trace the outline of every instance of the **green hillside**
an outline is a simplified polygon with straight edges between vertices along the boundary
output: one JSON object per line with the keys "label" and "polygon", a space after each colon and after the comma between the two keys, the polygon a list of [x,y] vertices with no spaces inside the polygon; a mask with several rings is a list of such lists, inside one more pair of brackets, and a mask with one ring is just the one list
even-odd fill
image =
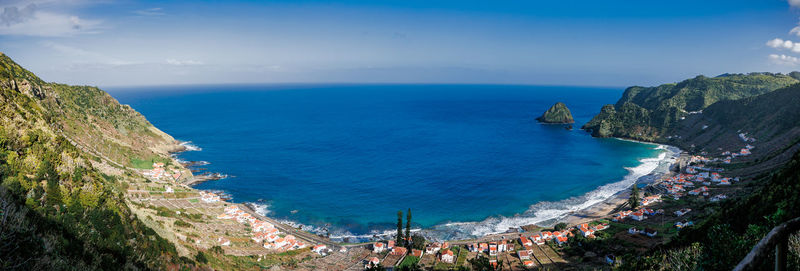
{"label": "green hillside", "polygon": [[721,101],[710,106],[704,111],[704,115],[717,123],[722,124],[732,130],[750,131],[750,135],[762,140],[766,140],[800,125],[800,84],[796,84],[763,95],[736,100]]}
{"label": "green hillside", "polygon": [[712,78],[701,76],[686,80],[676,84],[666,84],[656,87],[631,87],[626,89],[621,99],[614,105],[607,105],[602,108],[600,113],[581,128],[591,131],[594,136],[603,137],[618,137],[649,141],[657,141],[668,134],[671,129],[683,118],[693,113],[698,113],[716,102],[730,100],[736,100],[766,93],[798,82],[797,74],[793,73],[789,75],[765,73],[725,75]]}
{"label": "green hillside", "polygon": [[[102,157],[115,157],[117,162],[125,162],[121,154],[145,155],[158,155],[157,150],[139,149],[140,144],[170,141],[161,135],[135,111],[120,105],[103,92],[91,87],[75,87],[46,83],[5,56],[0,53],[0,178],[3,182],[0,191],[0,270],[109,270],[132,269],[163,269],[185,263],[187,259],[178,259],[175,247],[141,222],[126,205],[123,195],[127,185],[122,176],[105,175],[97,166],[108,166]],[[87,143],[85,147],[76,147],[64,134]],[[105,149],[97,149],[103,142],[116,142]],[[127,140],[117,135],[129,135]]]}

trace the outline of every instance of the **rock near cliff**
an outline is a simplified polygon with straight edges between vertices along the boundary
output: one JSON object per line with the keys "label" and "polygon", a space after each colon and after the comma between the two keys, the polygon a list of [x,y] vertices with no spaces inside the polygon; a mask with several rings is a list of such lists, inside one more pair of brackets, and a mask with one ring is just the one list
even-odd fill
{"label": "rock near cliff", "polygon": [[541,116],[536,119],[537,120],[544,123],[550,123],[569,124],[574,123],[574,120],[569,109],[568,109],[564,103],[558,102],[551,107],[546,111]]}

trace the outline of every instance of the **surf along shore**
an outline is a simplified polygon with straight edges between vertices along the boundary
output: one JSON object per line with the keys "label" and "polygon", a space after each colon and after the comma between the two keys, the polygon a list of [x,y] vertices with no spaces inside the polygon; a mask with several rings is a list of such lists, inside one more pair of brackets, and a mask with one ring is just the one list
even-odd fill
{"label": "surf along shore", "polygon": [[[686,159],[686,155],[680,155],[682,151],[676,147],[644,142],[636,143],[647,144],[665,150],[657,157],[645,158],[640,160],[641,165],[627,169],[631,172],[624,179],[604,186],[613,186],[614,194],[591,205],[587,206],[571,203],[576,206],[566,206],[570,209],[558,210],[559,214],[549,219],[544,219],[531,223],[517,223],[512,226],[502,229],[495,226],[494,230],[446,236],[437,233],[441,228],[413,229],[414,232],[424,235],[428,240],[443,241],[448,241],[452,243],[463,243],[476,240],[492,240],[552,226],[559,223],[566,223],[569,227],[609,217],[614,213],[624,209],[630,196],[630,188],[634,181],[640,185],[649,185],[661,180],[669,178],[678,173],[675,165]],[[327,233],[325,229],[320,229],[294,222],[281,221],[267,217],[263,212],[259,212],[248,203],[242,203],[237,205],[263,220],[268,221],[285,229],[303,233],[307,240],[329,245],[340,243],[347,243],[349,247],[365,245],[377,240],[390,240],[394,238],[394,229],[379,233],[356,235],[330,236],[323,237],[322,233]],[[207,181],[212,181],[224,178],[209,178],[210,174],[206,173],[186,180],[183,184],[189,187]],[[592,193],[601,194],[598,190],[604,187],[600,187],[580,197],[591,197],[592,202],[597,200],[598,195],[587,195]],[[197,162],[187,161],[180,161],[188,167]],[[491,221],[464,222],[467,223],[478,223],[491,224]],[[651,167],[643,170],[647,172],[634,172],[640,171],[639,167]],[[632,180],[628,179],[631,175],[637,175]],[[527,220],[537,220],[528,216]],[[580,198],[582,204],[587,203]],[[656,163],[652,166],[646,163]],[[203,161],[201,165],[207,163]]]}

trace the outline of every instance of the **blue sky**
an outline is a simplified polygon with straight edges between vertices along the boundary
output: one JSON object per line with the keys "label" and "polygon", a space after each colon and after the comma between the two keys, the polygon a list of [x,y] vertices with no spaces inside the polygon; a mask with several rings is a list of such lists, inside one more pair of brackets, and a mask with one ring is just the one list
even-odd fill
{"label": "blue sky", "polygon": [[305,83],[343,82],[364,83],[474,83],[619,86],[657,84],[677,81],[700,74],[711,76],[723,73],[761,71],[786,72],[797,69],[800,64],[800,28],[793,30],[798,24],[800,0],[697,1],[693,0],[655,1],[255,1],[96,1],[74,0],[54,1],[0,0],[0,50],[48,81],[105,86],[132,85],[256,83],[300,82]]}

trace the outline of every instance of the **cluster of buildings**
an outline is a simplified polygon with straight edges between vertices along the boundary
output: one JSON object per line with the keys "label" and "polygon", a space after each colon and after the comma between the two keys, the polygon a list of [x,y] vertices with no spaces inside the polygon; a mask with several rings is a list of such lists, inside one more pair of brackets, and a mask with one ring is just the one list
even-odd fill
{"label": "cluster of buildings", "polygon": [[[709,196],[709,190],[708,186],[714,185],[725,186],[730,185],[734,182],[738,182],[739,178],[722,177],[718,172],[699,172],[694,168],[690,167],[686,169],[687,173],[678,175],[664,181],[658,184],[663,188],[676,200],[681,198],[688,189],[688,195],[703,196]],[[703,185],[698,188],[693,188],[697,185]]]}
{"label": "cluster of buildings", "polygon": [[514,244],[504,240],[499,242],[479,243],[473,243],[467,245],[467,249],[471,252],[477,252],[486,253],[490,256],[496,256],[498,253],[503,252],[510,251],[514,250]]}
{"label": "cluster of buildings", "polygon": [[160,180],[158,181],[166,180],[175,181],[179,180],[181,176],[181,172],[176,169],[170,169],[171,173],[166,169],[164,163],[157,162],[152,165],[153,169],[144,171],[143,174],[146,178],[153,180]]}
{"label": "cluster of buildings", "polygon": [[221,200],[220,196],[212,192],[200,191],[200,200],[204,202],[209,203],[217,202],[221,201]]}
{"label": "cluster of buildings", "polygon": [[[396,255],[400,256],[405,255],[409,252],[407,248],[401,246],[397,246],[395,240],[390,240],[386,242],[381,241],[373,243],[372,248],[373,246],[373,252],[378,253],[382,253],[388,251],[390,255]],[[422,250],[412,249],[410,254],[413,256],[420,257],[425,253]],[[425,250],[429,253],[436,253],[432,252]]]}
{"label": "cluster of buildings", "polygon": [[620,222],[630,218],[637,221],[641,221],[645,219],[649,216],[654,216],[657,214],[662,214],[664,210],[658,209],[660,210],[654,210],[644,207],[637,210],[630,210],[622,211],[613,215],[612,216],[612,220],[616,222]]}
{"label": "cluster of buildings", "polygon": [[[263,243],[264,248],[280,250],[285,251],[304,248],[307,245],[298,240],[293,235],[286,235],[282,237],[280,231],[271,223],[257,219],[250,214],[241,210],[238,206],[232,205],[225,208],[224,213],[219,215],[217,219],[235,219],[237,222],[249,225],[253,234],[251,238],[253,241],[259,244]],[[327,252],[327,248],[323,245],[319,245],[314,247],[315,252],[322,254]],[[222,243],[220,239],[220,245],[230,245]]]}
{"label": "cluster of buildings", "polygon": [[630,227],[632,228],[629,228],[628,233],[633,234],[642,234],[650,237],[654,237],[657,235],[657,231],[655,229],[647,228],[641,230],[634,227]]}

